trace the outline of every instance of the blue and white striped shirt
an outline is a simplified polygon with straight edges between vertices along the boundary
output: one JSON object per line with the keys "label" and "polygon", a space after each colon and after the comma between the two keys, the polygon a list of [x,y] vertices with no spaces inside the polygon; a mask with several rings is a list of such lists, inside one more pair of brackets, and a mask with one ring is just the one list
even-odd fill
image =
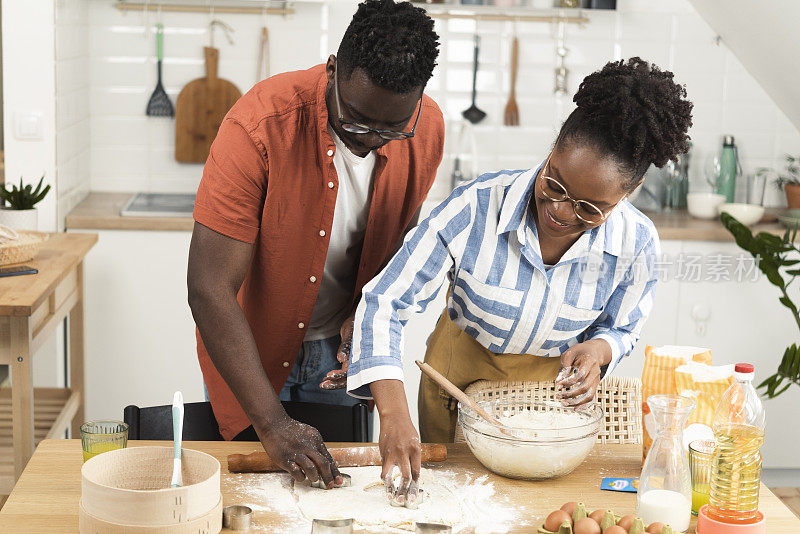
{"label": "blue and white striped shirt", "polygon": [[554,267],[546,268],[542,259],[534,216],[528,208],[538,169],[487,174],[458,188],[407,236],[403,246],[379,275],[364,287],[362,299],[356,311],[353,344],[348,372],[347,389],[352,396],[370,398],[369,383],[383,379],[402,379],[403,328],[412,314],[424,311],[448,279],[452,288],[447,307],[454,323],[492,352],[557,357],[574,344],[591,339],[605,339],[613,349],[609,372],[631,351],[652,308],[657,276],[656,261],[661,249],[653,223],[626,201],[621,202],[602,225],[583,233]]}

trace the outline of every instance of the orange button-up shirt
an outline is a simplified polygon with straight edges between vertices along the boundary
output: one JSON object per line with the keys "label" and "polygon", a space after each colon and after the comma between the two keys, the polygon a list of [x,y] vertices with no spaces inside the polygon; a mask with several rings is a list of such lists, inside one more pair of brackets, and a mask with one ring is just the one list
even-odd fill
{"label": "orange button-up shirt", "polygon": [[[328,118],[325,95],[327,81],[324,64],[307,70],[279,74],[257,84],[234,105],[223,121],[209,153],[196,199],[194,214],[195,221],[233,239],[254,244],[254,255],[238,297],[253,334],[264,369],[277,393],[282,389],[301,347],[318,294],[329,243],[339,180],[332,160],[336,147],[327,127]],[[433,100],[424,95],[415,137],[408,140],[391,142],[377,150],[368,219],[356,277],[354,301],[403,237],[403,233],[428,193],[443,153],[444,125],[441,111]],[[198,359],[222,436],[231,440],[251,423],[211,360],[197,332]]]}

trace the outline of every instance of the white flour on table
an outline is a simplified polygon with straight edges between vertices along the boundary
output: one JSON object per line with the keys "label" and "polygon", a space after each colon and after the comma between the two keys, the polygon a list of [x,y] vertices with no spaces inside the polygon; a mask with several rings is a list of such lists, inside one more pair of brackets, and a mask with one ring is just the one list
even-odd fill
{"label": "white flour on table", "polygon": [[[223,489],[229,497],[225,504],[241,504],[249,506],[254,510],[253,532],[310,532],[311,517],[331,518],[354,517],[358,525],[357,532],[402,532],[413,531],[415,520],[451,523],[454,532],[500,533],[521,522],[521,512],[495,493],[494,484],[488,481],[488,475],[476,477],[462,469],[454,470],[440,467],[424,468],[421,478],[423,488],[428,488],[426,497],[417,510],[393,507],[388,502],[382,484],[366,491],[362,488],[370,482],[380,480],[380,466],[342,468],[343,472],[351,475],[353,485],[349,488],[322,490],[298,486],[293,492],[293,480],[286,473],[223,474]],[[268,516],[270,524],[280,527],[266,526]]]}

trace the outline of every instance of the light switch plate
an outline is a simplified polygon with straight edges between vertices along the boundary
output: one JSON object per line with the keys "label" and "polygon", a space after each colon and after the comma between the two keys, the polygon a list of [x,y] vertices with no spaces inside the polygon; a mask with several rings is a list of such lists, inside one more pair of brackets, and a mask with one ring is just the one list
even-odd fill
{"label": "light switch plate", "polygon": [[14,113],[15,137],[20,140],[42,140],[44,136],[44,120],[42,111],[19,111]]}

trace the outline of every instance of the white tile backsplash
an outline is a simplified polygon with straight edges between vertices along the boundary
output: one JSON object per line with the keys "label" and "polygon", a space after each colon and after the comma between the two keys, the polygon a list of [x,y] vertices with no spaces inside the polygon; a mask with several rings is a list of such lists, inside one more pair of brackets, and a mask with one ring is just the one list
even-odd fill
{"label": "white tile backsplash", "polygon": [[[209,45],[208,14],[119,12],[108,0],[58,0],[56,23],[59,145],[59,199],[74,199],[90,185],[95,190],[195,191],[203,165],[177,163],[174,159],[174,120],[146,117],[143,112],[156,81],[154,25],[160,20],[165,26],[163,83],[174,103],[181,89],[190,81],[204,75],[203,47]],[[610,60],[638,55],[674,72],[694,102],[692,181],[702,182],[703,160],[718,149],[723,134],[733,134],[739,143],[744,171],[763,165],[781,167],[783,152],[800,153],[800,134],[686,0],[618,0],[618,10],[587,12],[588,25],[567,25],[569,88],[574,92],[584,77]],[[564,117],[573,109],[572,96],[554,97],[555,25],[543,23],[435,19],[442,43],[439,64],[427,90],[443,109],[447,122],[446,154],[431,196],[447,195],[462,111],[471,103],[473,32],[481,34],[478,106],[489,114],[474,130],[479,150],[477,161],[480,171],[532,166],[544,158]],[[233,46],[218,29],[214,45],[220,49],[219,74],[246,92],[255,82],[258,38],[264,22],[269,29],[271,73],[305,68],[323,61],[336,49],[357,2],[345,1],[323,4],[294,4],[296,12],[292,17],[216,14],[235,29]],[[522,127],[512,129],[501,124],[509,89],[509,48],[513,34],[520,39],[520,68],[516,90]],[[783,201],[777,191],[767,198],[776,203]],[[471,155],[462,155],[471,169]]]}
{"label": "white tile backsplash", "polygon": [[56,160],[56,181],[55,192],[57,199],[56,209],[58,230],[63,229],[65,216],[88,194],[90,183],[89,160],[91,147],[89,98],[91,83],[89,58],[88,3],[84,0],[56,0],[55,5],[55,64],[56,78],[55,88],[56,122],[55,126]]}

